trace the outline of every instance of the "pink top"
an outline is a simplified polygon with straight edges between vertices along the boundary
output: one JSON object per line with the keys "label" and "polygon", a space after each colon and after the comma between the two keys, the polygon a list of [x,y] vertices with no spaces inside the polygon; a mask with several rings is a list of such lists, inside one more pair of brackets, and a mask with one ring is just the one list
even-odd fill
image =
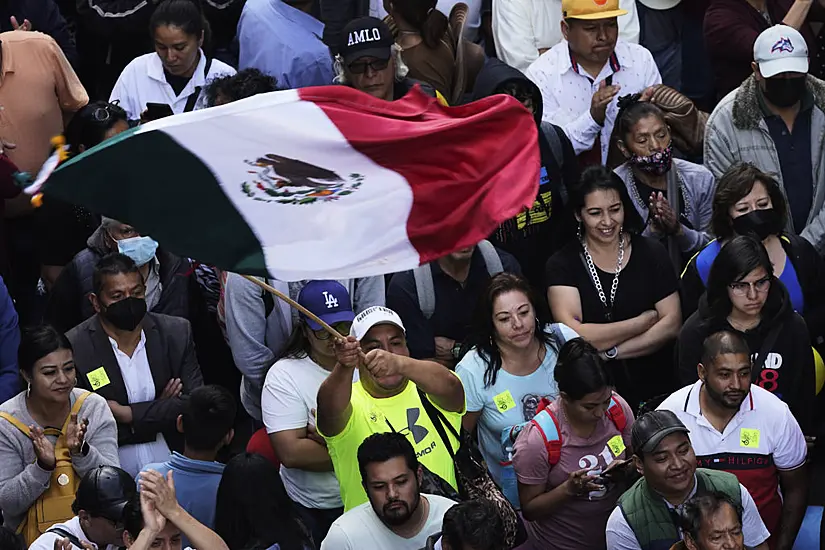
{"label": "pink top", "polygon": [[[624,431],[620,432],[610,418],[606,416],[600,421],[592,435],[586,439],[578,437],[574,434],[564,414],[560,400],[554,401],[549,408],[558,421],[562,440],[560,461],[551,469],[542,433],[532,424],[527,425],[518,437],[514,447],[513,462],[518,481],[526,485],[544,485],[548,491],[562,484],[573,471],[588,468],[598,474],[615,460],[629,458],[632,423],[634,419],[632,411],[624,399],[616,394],[616,399],[624,410],[627,421]],[[581,497],[574,497],[548,517],[534,522],[525,522],[530,540],[522,549],[563,550],[605,549],[605,529],[607,520],[621,493],[616,486],[608,482],[606,489]]]}

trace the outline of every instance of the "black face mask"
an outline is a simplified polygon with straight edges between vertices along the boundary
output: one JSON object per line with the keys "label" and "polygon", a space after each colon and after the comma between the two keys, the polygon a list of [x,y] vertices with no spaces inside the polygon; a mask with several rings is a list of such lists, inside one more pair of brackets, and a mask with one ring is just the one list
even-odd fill
{"label": "black face mask", "polygon": [[755,210],[733,219],[732,226],[735,232],[739,235],[752,235],[762,241],[771,235],[777,235],[782,232],[781,219],[779,213],[775,209]]}
{"label": "black face mask", "polygon": [[115,327],[120,330],[127,331],[132,331],[136,329],[144,317],[147,311],[146,303],[144,299],[129,297],[122,300],[115,302],[104,308],[101,312],[105,319]]}
{"label": "black face mask", "polygon": [[764,81],[764,88],[763,92],[768,101],[777,107],[784,108],[793,106],[802,99],[806,89],[806,77],[798,77],[796,78],[769,78]]}

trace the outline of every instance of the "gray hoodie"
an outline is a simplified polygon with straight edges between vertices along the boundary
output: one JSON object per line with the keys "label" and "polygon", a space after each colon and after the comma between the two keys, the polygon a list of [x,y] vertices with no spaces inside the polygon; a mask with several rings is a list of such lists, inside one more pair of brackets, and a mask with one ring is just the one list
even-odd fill
{"label": "gray hoodie", "polygon": [[[247,412],[256,420],[262,421],[260,400],[264,381],[268,370],[280,356],[298,319],[298,312],[293,310],[285,303],[276,299],[271,312],[267,315],[262,289],[238,274],[229,273],[226,278],[224,293],[226,336],[236,365],[243,375],[241,391],[241,400]],[[385,288],[383,276],[356,279],[338,280],[347,289],[353,302],[353,310],[357,314],[371,306],[385,305]],[[287,283],[268,279],[269,284],[282,291],[288,290],[290,297],[296,300],[306,281]]]}

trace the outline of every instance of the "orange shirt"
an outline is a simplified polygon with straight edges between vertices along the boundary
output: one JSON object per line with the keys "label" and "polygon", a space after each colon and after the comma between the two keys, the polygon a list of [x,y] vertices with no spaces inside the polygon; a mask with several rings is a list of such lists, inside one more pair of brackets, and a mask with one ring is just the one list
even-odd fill
{"label": "orange shirt", "polygon": [[20,170],[36,175],[40,168],[51,152],[50,138],[64,133],[63,114],[75,112],[87,104],[89,100],[88,95],[56,42],[49,36],[38,32],[26,31],[0,32],[0,140],[17,145],[15,149],[6,149],[7,154]]}

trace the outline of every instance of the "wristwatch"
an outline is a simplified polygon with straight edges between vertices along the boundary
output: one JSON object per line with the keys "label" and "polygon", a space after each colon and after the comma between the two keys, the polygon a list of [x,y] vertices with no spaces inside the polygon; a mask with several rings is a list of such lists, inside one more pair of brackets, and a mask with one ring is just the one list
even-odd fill
{"label": "wristwatch", "polygon": [[617,346],[613,346],[613,347],[605,351],[604,354],[607,359],[610,360],[616,359],[618,355],[618,351]]}

